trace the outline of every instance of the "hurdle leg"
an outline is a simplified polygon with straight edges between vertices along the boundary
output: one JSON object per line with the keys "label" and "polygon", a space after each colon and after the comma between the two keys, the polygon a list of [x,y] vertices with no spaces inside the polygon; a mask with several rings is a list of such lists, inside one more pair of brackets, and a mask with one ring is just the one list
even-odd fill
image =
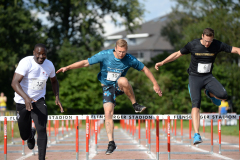
{"label": "hurdle leg", "polygon": [[[7,119],[5,116],[4,121],[4,160],[7,160]],[[0,124],[1,125],[1,122]],[[1,126],[0,127],[1,129]]]}
{"label": "hurdle leg", "polygon": [[167,123],[168,127],[167,130],[167,134],[168,148],[168,160],[170,160],[170,116],[166,117],[168,118]]}
{"label": "hurdle leg", "polygon": [[146,137],[146,146],[148,146],[148,123],[147,119],[145,119],[145,123]]}
{"label": "hurdle leg", "polygon": [[183,142],[183,119],[181,119],[181,142]]}
{"label": "hurdle leg", "polygon": [[213,120],[211,118],[211,153],[213,153]]}
{"label": "hurdle leg", "polygon": [[140,147],[141,141],[141,137],[140,133],[141,131],[141,123],[139,118],[138,121],[138,135],[139,139],[138,142]]}
{"label": "hurdle leg", "polygon": [[24,140],[22,140],[22,155],[25,155],[25,149],[24,144]]}
{"label": "hurdle leg", "polygon": [[221,120],[219,118],[218,123],[218,128],[219,142],[219,154],[221,154]]}
{"label": "hurdle leg", "polygon": [[78,127],[78,116],[76,116],[76,124],[75,128],[76,132],[76,160],[78,160],[79,156],[79,140]]}
{"label": "hurdle leg", "polygon": [[150,119],[148,119],[148,147],[149,149],[148,154],[151,154],[151,134],[150,123]]}
{"label": "hurdle leg", "polygon": [[157,116],[156,125],[156,160],[159,160],[159,116]]}

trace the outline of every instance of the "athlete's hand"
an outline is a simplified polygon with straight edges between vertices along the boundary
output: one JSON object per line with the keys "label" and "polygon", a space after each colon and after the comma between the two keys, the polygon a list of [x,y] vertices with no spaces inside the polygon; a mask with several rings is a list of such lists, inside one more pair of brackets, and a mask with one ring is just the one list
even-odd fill
{"label": "athlete's hand", "polygon": [[59,98],[56,97],[55,104],[56,102],[56,106],[57,104],[60,108],[62,114],[64,111],[61,103],[59,99]]}
{"label": "athlete's hand", "polygon": [[160,85],[154,85],[153,88],[156,93],[160,96],[162,96],[162,92],[159,86]]}
{"label": "athlete's hand", "polygon": [[33,109],[32,102],[37,102],[33,99],[28,97],[24,99],[26,108],[26,110],[31,111]]}
{"label": "athlete's hand", "polygon": [[56,73],[63,72],[63,73],[67,71],[69,69],[67,67],[63,67],[59,69]]}
{"label": "athlete's hand", "polygon": [[163,65],[163,62],[159,62],[155,64],[155,69],[158,70],[158,66],[159,67]]}

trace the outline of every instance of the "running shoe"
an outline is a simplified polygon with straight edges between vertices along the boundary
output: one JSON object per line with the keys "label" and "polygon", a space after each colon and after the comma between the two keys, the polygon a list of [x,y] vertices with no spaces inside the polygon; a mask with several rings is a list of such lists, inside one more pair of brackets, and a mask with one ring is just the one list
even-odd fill
{"label": "running shoe", "polygon": [[117,148],[118,147],[114,144],[116,143],[109,143],[108,146],[108,148],[105,154],[108,155],[112,154]]}
{"label": "running shoe", "polygon": [[196,145],[203,142],[199,133],[195,133],[193,138],[194,138],[193,144]]}
{"label": "running shoe", "polygon": [[136,113],[140,113],[147,108],[144,106],[142,106],[137,103],[135,103],[134,105],[133,103],[133,108],[134,108]]}
{"label": "running shoe", "polygon": [[220,106],[221,104],[221,100],[217,99],[214,97],[210,97],[209,92],[206,88],[204,92],[205,93],[207,97],[211,99],[211,100],[215,105]]}
{"label": "running shoe", "polygon": [[34,128],[31,129],[32,135],[32,137],[27,140],[27,144],[29,149],[32,150],[35,146],[35,140],[34,135],[35,137],[36,129]]}

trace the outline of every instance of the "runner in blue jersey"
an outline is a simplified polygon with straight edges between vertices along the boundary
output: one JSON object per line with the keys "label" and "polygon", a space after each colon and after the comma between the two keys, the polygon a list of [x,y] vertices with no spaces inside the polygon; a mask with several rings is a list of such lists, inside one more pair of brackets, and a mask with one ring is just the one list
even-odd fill
{"label": "runner in blue jersey", "polygon": [[158,84],[151,72],[144,64],[131,55],[127,53],[128,46],[126,41],[120,38],[116,43],[115,49],[111,49],[102,51],[88,59],[80,61],[65,67],[60,68],[56,73],[63,72],[67,71],[67,70],[85,67],[98,63],[100,63],[100,71],[98,75],[98,79],[101,83],[102,88],[103,92],[103,104],[105,115],[105,125],[109,141],[108,148],[106,152],[107,155],[111,154],[116,148],[116,145],[114,141],[113,135],[114,125],[112,117],[114,112],[114,108],[116,104],[116,97],[125,93],[130,100],[136,113],[141,112],[147,108],[139,104],[136,101],[132,87],[129,82],[127,78],[124,77],[130,67],[138,70],[139,71],[143,71],[148,78],[152,81],[154,91],[160,96],[162,96],[162,93]]}
{"label": "runner in blue jersey", "polygon": [[173,53],[164,60],[160,62],[155,65],[156,71],[161,66],[167,63],[175,60],[184,55],[191,53],[191,60],[190,65],[188,69],[189,79],[189,83],[188,87],[190,95],[192,102],[192,111],[191,113],[193,121],[194,131],[195,131],[193,144],[195,145],[201,143],[202,141],[201,137],[199,133],[200,116],[201,94],[201,89],[205,88],[205,93],[208,98],[210,98],[213,103],[218,106],[221,104],[221,100],[227,100],[227,93],[225,89],[219,81],[212,75],[213,65],[216,57],[218,53],[222,51],[239,54],[240,56],[240,48],[230,46],[224,43],[214,39],[214,30],[210,28],[206,28],[203,30],[202,39],[195,39],[185,45],[182,49],[178,51]]}

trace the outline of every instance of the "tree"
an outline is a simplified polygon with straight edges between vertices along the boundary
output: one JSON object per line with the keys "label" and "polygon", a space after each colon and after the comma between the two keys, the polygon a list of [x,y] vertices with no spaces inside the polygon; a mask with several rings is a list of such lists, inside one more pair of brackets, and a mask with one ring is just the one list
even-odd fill
{"label": "tree", "polygon": [[[104,31],[103,24],[105,16],[110,16],[115,24],[116,25],[125,25],[129,31],[133,31],[138,26],[139,22],[138,20],[143,16],[144,10],[143,6],[136,0],[129,1],[125,0],[80,0],[82,1],[74,0],[63,1],[57,0],[30,0],[33,5],[41,11],[49,13],[48,19],[52,25],[50,26],[47,34],[48,36],[47,42],[49,50],[48,58],[53,61],[56,69],[87,58],[100,51],[104,41],[104,36],[103,38]],[[66,100],[67,103],[63,102],[73,110],[76,109],[80,111],[91,112],[89,111],[95,112],[94,105],[97,105],[97,102],[101,104],[100,106],[102,110],[102,99],[98,92],[101,89],[100,82],[96,81],[97,74],[99,71],[99,67],[91,67],[87,69],[80,69],[76,71],[72,71],[57,75],[60,83],[60,91],[61,99]],[[47,97],[50,98],[49,104],[54,104],[54,99],[50,87],[48,87]],[[88,90],[82,90],[85,92],[79,92],[84,86],[88,86]],[[99,87],[98,91],[94,88],[95,84]],[[89,72],[93,72],[95,74],[90,76]],[[98,97],[93,97],[96,93]],[[123,19],[123,21],[119,21],[119,19]],[[77,81],[75,82],[69,82],[71,81]],[[68,90],[72,89],[72,91]],[[85,99],[81,98],[85,97]]]}
{"label": "tree", "polygon": [[[203,29],[209,27],[215,29],[215,38],[230,45],[240,47],[240,41],[238,37],[240,36],[239,29],[240,23],[239,19],[240,13],[240,1],[230,0],[222,0],[218,1],[214,0],[203,0],[199,1],[193,0],[177,0],[177,5],[169,16],[170,21],[162,31],[162,35],[166,36],[175,48],[178,50],[185,45],[190,41],[197,38],[201,38],[201,36]],[[238,91],[240,89],[236,79],[240,79],[239,74],[239,67],[236,66],[239,62],[239,56],[234,54],[224,53],[220,53],[216,59],[214,68],[213,73],[218,80],[226,87],[229,96],[233,103],[235,107],[234,111],[240,112],[240,107],[236,108],[240,105],[239,101],[240,95]],[[205,102],[205,96],[203,102],[202,100],[203,111],[212,111],[215,110],[208,107],[213,106]]]}
{"label": "tree", "polygon": [[[1,0],[0,3],[0,36],[0,68],[1,80],[0,78],[1,89],[6,95],[8,97],[13,97],[14,92],[11,88],[11,83],[14,72],[17,65],[20,60],[27,55],[32,55],[32,52],[36,43],[44,43],[45,38],[42,34],[43,28],[39,20],[35,19],[30,12],[26,7],[24,1],[18,0],[19,1],[5,0]],[[9,110],[13,106],[13,102],[12,98],[8,98],[7,106]]]}

